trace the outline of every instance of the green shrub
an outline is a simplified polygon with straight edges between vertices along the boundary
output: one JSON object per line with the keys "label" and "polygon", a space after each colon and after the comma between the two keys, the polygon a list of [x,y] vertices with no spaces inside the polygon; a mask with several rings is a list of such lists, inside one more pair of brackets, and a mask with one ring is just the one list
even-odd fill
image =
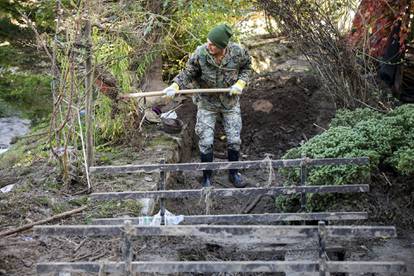
{"label": "green shrub", "polygon": [[359,108],[353,111],[346,109],[342,109],[337,111],[336,116],[331,122],[330,125],[331,129],[333,127],[343,126],[346,127],[353,127],[358,123],[365,120],[373,119],[377,119],[381,118],[381,114],[371,109],[365,108]]}
{"label": "green shrub", "polygon": [[[299,148],[296,148],[289,151],[281,158],[286,159],[291,159],[300,158],[304,156],[311,158],[325,158],[348,157],[355,157],[366,156],[370,157],[371,162],[371,166],[377,166],[379,162],[379,157],[376,151],[370,149],[366,149],[366,141],[364,137],[353,129],[349,127],[336,127],[329,130],[320,135],[313,138]],[[365,179],[369,176],[369,168],[366,166],[359,166],[348,165],[344,166],[323,166],[310,169],[308,173],[308,182],[312,185],[322,185],[333,184],[337,185],[354,182],[362,178]],[[299,169],[286,169],[281,171],[288,179],[290,184],[292,182],[298,183],[299,179]]]}
{"label": "green shrub", "polygon": [[395,152],[393,154],[390,158],[388,158],[387,162],[391,165],[399,172],[404,175],[409,175],[413,173],[414,151],[414,145],[410,145],[412,146],[403,147],[398,150]]}
{"label": "green shrub", "polygon": [[[369,109],[358,109],[354,111],[340,110],[332,121],[329,130],[311,139],[300,147],[289,150],[282,158],[287,159],[292,159],[304,157],[315,158],[330,158],[369,157],[370,161],[369,166],[353,166],[355,165],[313,167],[308,172],[307,185],[339,185],[365,182],[370,176],[370,172],[378,170],[380,165],[387,164],[399,174],[409,175],[414,173],[414,128],[414,105],[405,105],[395,109],[387,114],[383,114]],[[300,169],[285,169],[280,171],[287,179],[286,184],[299,183]],[[276,200],[277,206],[284,210],[291,209],[298,197],[288,198],[282,196]],[[314,210],[328,203],[331,196],[318,196],[318,205],[315,200],[308,200],[307,209]],[[311,194],[310,199],[315,196]]]}
{"label": "green shrub", "polygon": [[404,175],[408,175],[413,174],[414,170],[414,132],[412,129],[410,133],[409,131],[405,136],[406,143],[401,146],[394,151],[392,155],[385,160],[386,163],[390,165],[394,168],[400,173]]}
{"label": "green shrub", "polygon": [[405,134],[410,135],[412,135],[413,131],[414,119],[414,104],[407,104],[399,107],[390,112],[387,116],[389,118],[395,121],[394,122],[394,123],[400,126],[406,131],[409,131]]}

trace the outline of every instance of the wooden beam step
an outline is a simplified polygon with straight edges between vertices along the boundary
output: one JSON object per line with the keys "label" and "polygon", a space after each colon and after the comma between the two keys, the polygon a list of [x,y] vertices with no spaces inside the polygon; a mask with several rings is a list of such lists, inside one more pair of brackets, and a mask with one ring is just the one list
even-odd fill
{"label": "wooden beam step", "polygon": [[[214,188],[211,189],[210,195],[214,197],[231,197],[248,196],[252,197],[260,195],[276,196],[277,195],[289,195],[299,193],[344,193],[369,192],[369,184],[353,184],[351,185],[335,185],[313,186],[301,186],[279,187],[257,188],[222,188],[218,189]],[[117,192],[93,193],[90,195],[93,200],[117,200],[152,198],[197,198],[202,196],[207,192],[202,189],[194,189],[192,190],[171,190],[149,191],[137,191]]]}
{"label": "wooden beam step", "polygon": [[[278,272],[295,273],[319,272],[319,263],[314,261],[251,261],[211,262],[202,261],[182,262],[172,262],[164,261],[162,262],[131,262],[131,272],[136,273],[223,273],[229,273],[248,272],[252,273],[259,272]],[[103,263],[95,262],[80,262],[76,263],[58,262],[53,263],[39,263],[36,268],[39,275],[48,273],[65,272],[80,273],[84,272],[91,273],[98,273],[100,272],[121,274],[126,272],[124,262],[107,262]],[[340,272],[347,273],[357,272],[358,273],[400,273],[406,271],[406,265],[402,262],[389,262],[385,261],[377,262],[347,262],[349,261],[334,262],[328,261],[326,264],[326,272],[336,273]]]}
{"label": "wooden beam step", "polygon": [[[296,243],[301,242],[305,239],[317,238],[318,234],[318,226],[262,226],[206,225],[202,226],[198,225],[156,226],[116,225],[60,225],[52,226],[34,226],[34,233],[43,236],[81,236],[85,237],[90,236],[109,236],[114,237],[119,236],[126,231],[134,236],[176,236],[197,237],[209,241],[221,242],[225,244],[233,243],[244,243],[249,244],[256,243],[263,244],[268,243],[281,244]],[[326,229],[328,238],[338,239],[365,238],[383,238],[396,237],[396,232],[395,227],[381,226],[327,226]]]}
{"label": "wooden beam step", "polygon": [[[211,224],[226,224],[230,225],[235,224],[269,224],[277,222],[300,221],[317,221],[321,220],[326,221],[360,220],[366,220],[368,216],[367,212],[324,212],[322,213],[279,213],[257,214],[236,214],[214,215],[203,215],[183,216],[184,220],[179,224],[182,225]],[[118,225],[123,224],[126,220],[131,221],[132,224],[139,225],[146,217],[133,217],[129,218],[115,218],[93,219],[91,223],[102,225]]]}
{"label": "wooden beam step", "polygon": [[387,261],[328,261],[326,263],[328,272],[343,273],[399,273],[406,272],[406,266],[404,262],[400,262],[396,261],[395,262]]}
{"label": "wooden beam step", "polygon": [[145,172],[172,171],[172,172],[183,171],[221,170],[236,169],[259,169],[257,168],[265,169],[271,167],[276,168],[299,167],[304,164],[307,166],[340,165],[365,165],[369,164],[369,158],[365,157],[361,157],[357,158],[336,158],[314,159],[297,159],[275,160],[236,161],[232,162],[217,162],[195,163],[158,164],[129,165],[117,166],[100,166],[90,167],[90,173],[97,174],[105,173],[114,174],[136,173]]}
{"label": "wooden beam step", "polygon": [[[269,262],[261,261],[251,262],[247,261],[239,262],[165,262],[131,262],[131,272],[136,273],[182,273],[186,272],[191,273],[213,273],[226,272],[230,273],[245,272],[313,272],[318,271],[319,266],[317,262],[307,261],[279,261]],[[118,274],[125,273],[125,263],[121,262],[109,262],[104,264],[98,263],[91,263],[86,262],[82,263],[41,263],[37,265],[37,271],[39,275],[56,272],[84,272],[95,273],[102,272]]]}

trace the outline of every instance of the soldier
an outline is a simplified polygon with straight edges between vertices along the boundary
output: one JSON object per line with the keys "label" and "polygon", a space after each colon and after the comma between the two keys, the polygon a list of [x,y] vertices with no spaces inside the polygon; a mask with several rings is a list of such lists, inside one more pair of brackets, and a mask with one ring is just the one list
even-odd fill
{"label": "soldier", "polygon": [[[163,90],[168,97],[173,97],[179,89],[185,89],[190,83],[194,83],[201,88],[231,88],[230,93],[210,94],[198,94],[193,97],[193,101],[197,106],[197,119],[195,131],[199,138],[199,147],[201,158],[201,162],[213,162],[213,152],[214,130],[217,115],[222,115],[224,128],[227,137],[228,157],[228,161],[238,161],[240,154],[240,147],[241,143],[240,134],[242,126],[239,98],[248,81],[251,73],[251,59],[247,51],[239,45],[234,43],[229,42],[232,35],[232,29],[226,24],[220,24],[212,29],[208,34],[208,38],[206,43],[198,47],[188,61],[185,68],[174,78],[172,85]],[[235,187],[245,187],[240,174],[235,168],[229,171],[229,178]],[[204,170],[203,175],[202,186],[207,187],[211,185],[212,170]]]}

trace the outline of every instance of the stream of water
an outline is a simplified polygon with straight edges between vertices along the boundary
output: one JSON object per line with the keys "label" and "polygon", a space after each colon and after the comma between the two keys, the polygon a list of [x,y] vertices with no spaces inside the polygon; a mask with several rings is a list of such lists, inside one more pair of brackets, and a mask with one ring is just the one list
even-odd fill
{"label": "stream of water", "polygon": [[14,137],[25,135],[29,131],[30,125],[30,120],[24,119],[22,119],[18,117],[6,117],[4,118],[0,118],[0,154],[4,153],[9,147]]}

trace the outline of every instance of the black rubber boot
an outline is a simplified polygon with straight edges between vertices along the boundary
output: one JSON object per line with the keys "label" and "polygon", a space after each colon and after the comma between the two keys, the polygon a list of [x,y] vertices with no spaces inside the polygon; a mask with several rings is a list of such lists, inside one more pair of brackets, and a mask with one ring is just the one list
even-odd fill
{"label": "black rubber boot", "polygon": [[[237,188],[243,188],[247,185],[246,184],[242,182],[241,174],[239,173],[237,169],[230,169],[229,172],[229,179],[232,184]],[[228,151],[228,160],[231,161],[239,161],[239,151],[238,151],[230,149]]]}
{"label": "black rubber boot", "polygon": [[[212,170],[204,170],[203,173],[202,187],[209,187],[211,186],[211,182]],[[213,160],[213,152],[205,154],[201,154],[201,162],[212,162]]]}

